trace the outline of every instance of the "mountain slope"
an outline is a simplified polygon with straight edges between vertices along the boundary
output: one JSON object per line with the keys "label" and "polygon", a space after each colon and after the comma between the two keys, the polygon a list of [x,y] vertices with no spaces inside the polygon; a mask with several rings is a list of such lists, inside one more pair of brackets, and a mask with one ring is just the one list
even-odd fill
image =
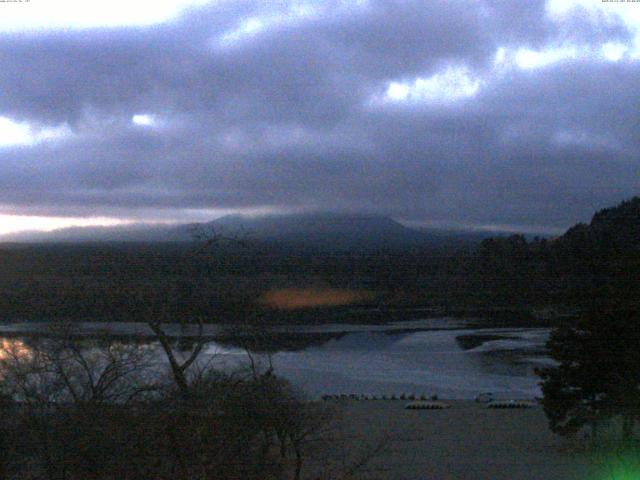
{"label": "mountain slope", "polygon": [[318,213],[311,214],[267,216],[252,218],[236,216],[222,218],[208,224],[214,230],[224,235],[228,234],[251,240],[292,243],[335,248],[377,247],[390,246],[400,247],[418,245],[428,241],[428,235],[404,226],[384,216],[333,214]]}
{"label": "mountain slope", "polygon": [[78,242],[187,242],[207,238],[215,234],[251,242],[262,242],[292,246],[304,246],[313,248],[346,250],[353,249],[404,248],[447,245],[454,246],[477,244],[491,233],[479,234],[475,232],[412,229],[387,217],[376,215],[321,213],[306,213],[289,215],[274,215],[255,217],[236,215],[225,216],[211,222],[174,225],[151,225],[139,224],[110,227],[75,227],[46,232],[23,232],[0,236],[0,241],[44,243],[59,242],[71,243]]}

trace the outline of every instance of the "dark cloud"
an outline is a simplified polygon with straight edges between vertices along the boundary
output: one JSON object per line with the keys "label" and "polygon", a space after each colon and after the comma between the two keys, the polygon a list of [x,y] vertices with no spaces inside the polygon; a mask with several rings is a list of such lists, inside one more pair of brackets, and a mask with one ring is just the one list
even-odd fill
{"label": "dark cloud", "polygon": [[[290,12],[285,2],[271,8],[263,2],[226,2],[191,10],[174,22],[151,27],[6,34],[0,40],[0,115],[40,127],[67,124],[75,134],[70,138],[27,146],[0,147],[0,204],[3,212],[63,215],[104,215],[178,218],[184,209],[251,208],[262,207],[379,212],[408,220],[479,224],[490,223],[562,227],[587,218],[594,210],[639,192],[640,140],[635,119],[639,108],[640,62],[628,60],[612,63],[588,54],[535,69],[494,66],[497,49],[540,49],[569,42],[595,53],[605,41],[629,42],[630,32],[621,22],[578,10],[560,21],[547,17],[544,1],[443,1],[370,2],[348,8],[345,2],[318,3],[316,12]],[[460,67],[481,83],[477,94],[452,101],[392,103],[381,100],[390,82],[408,82]],[[264,28],[232,42],[229,34],[251,19],[262,18]],[[153,114],[154,126],[134,125],[133,114]]]}

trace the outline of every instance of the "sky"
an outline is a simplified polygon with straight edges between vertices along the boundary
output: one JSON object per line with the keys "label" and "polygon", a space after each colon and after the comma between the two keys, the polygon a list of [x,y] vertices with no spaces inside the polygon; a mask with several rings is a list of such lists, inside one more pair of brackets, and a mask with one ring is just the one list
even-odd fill
{"label": "sky", "polygon": [[107,225],[136,222],[185,222],[207,220],[229,213],[269,213],[311,211],[358,212],[386,215],[411,225],[558,232],[604,208],[640,193],[640,3],[593,0],[437,0],[429,1],[321,0],[152,0],[27,0],[0,3],[0,233],[78,225]]}

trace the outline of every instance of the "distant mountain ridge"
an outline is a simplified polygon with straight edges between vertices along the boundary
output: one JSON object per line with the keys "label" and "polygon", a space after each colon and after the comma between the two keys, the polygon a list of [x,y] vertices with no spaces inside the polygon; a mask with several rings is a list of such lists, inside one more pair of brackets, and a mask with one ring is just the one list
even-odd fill
{"label": "distant mountain ridge", "polygon": [[63,242],[67,243],[82,242],[187,242],[216,234],[248,241],[280,243],[334,249],[375,248],[406,248],[439,245],[449,242],[457,245],[476,243],[493,234],[462,231],[458,232],[434,229],[430,230],[410,228],[388,217],[370,214],[314,213],[271,215],[255,217],[232,215],[219,218],[210,222],[173,225],[158,225],[138,224],[109,227],[74,227],[45,232],[22,232],[0,236],[0,242],[25,242],[40,243]]}
{"label": "distant mountain ridge", "polygon": [[317,213],[306,214],[261,216],[252,218],[239,216],[223,217],[207,224],[212,230],[223,234],[235,235],[251,240],[305,244],[319,246],[331,246],[335,248],[351,248],[361,246],[412,246],[424,243],[427,239],[424,233],[407,227],[387,217],[374,215]]}

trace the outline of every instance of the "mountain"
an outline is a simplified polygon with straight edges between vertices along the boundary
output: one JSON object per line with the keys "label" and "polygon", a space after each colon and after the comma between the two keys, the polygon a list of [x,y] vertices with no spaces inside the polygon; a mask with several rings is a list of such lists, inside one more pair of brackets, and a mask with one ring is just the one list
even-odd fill
{"label": "mountain", "polygon": [[226,216],[208,224],[209,228],[224,235],[231,235],[246,239],[266,242],[304,244],[310,246],[323,246],[341,249],[361,247],[406,247],[419,245],[428,241],[428,234],[406,227],[391,219],[383,216],[318,213],[311,214],[279,215],[256,217]]}
{"label": "mountain", "polygon": [[406,248],[449,244],[459,246],[477,243],[488,235],[469,232],[454,232],[442,230],[421,230],[410,228],[385,216],[357,214],[307,213],[287,215],[272,215],[256,217],[233,215],[222,217],[211,222],[174,225],[149,225],[139,224],[111,227],[74,227],[45,232],[23,232],[1,236],[0,241],[41,243],[60,242],[72,243],[77,242],[186,242],[207,238],[215,234],[248,242],[261,242],[329,249],[388,248]]}

